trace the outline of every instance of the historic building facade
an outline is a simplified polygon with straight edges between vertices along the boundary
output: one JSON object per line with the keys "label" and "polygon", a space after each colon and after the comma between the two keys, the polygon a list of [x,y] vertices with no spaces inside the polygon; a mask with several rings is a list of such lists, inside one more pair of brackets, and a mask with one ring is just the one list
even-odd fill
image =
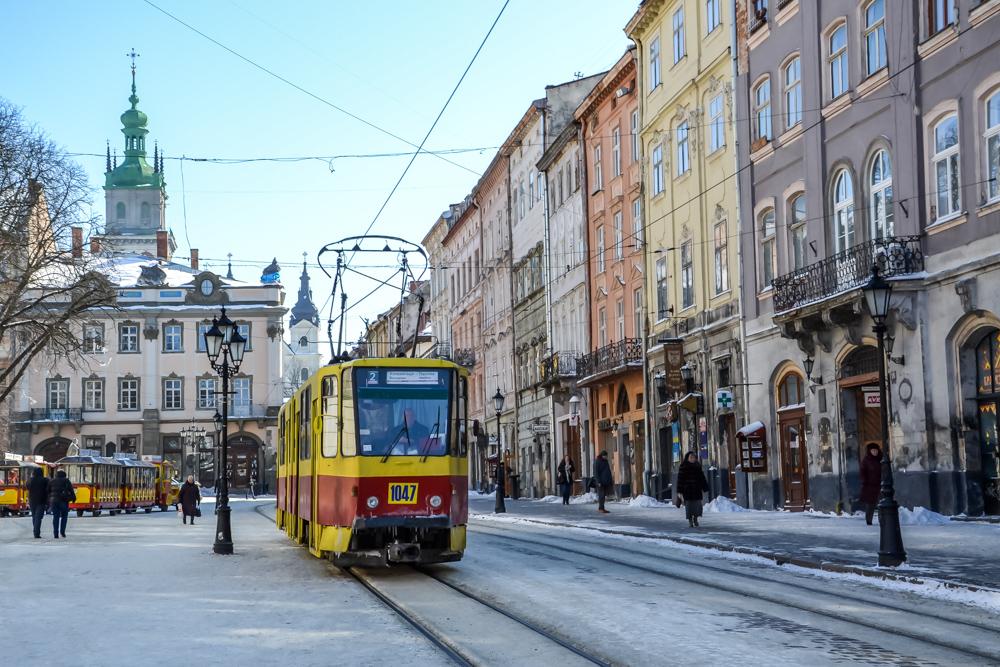
{"label": "historic building facade", "polygon": [[284,393],[285,398],[292,396],[299,385],[318,370],[322,364],[324,351],[320,349],[319,313],[313,301],[306,262],[304,258],[296,303],[291,310],[288,329],[289,337],[282,350],[283,359]]}
{"label": "historic building facade", "polygon": [[645,411],[647,405],[643,371],[644,265],[640,187],[641,170],[635,48],[629,48],[574,112],[584,148],[582,190],[586,203],[586,221],[589,321],[582,324],[589,328],[590,345],[585,349],[577,366],[579,385],[586,388],[590,397],[586,422],[592,447],[588,459],[607,449],[620,495],[629,496],[646,492],[647,446]]}
{"label": "historic building facade", "polygon": [[[731,50],[732,19],[730,2],[691,0],[652,0],[642,3],[625,30],[638,47],[640,139],[644,168],[641,204],[646,235],[646,309],[649,325],[646,346],[648,385],[657,388],[648,408],[652,440],[651,455],[660,480],[656,494],[662,493],[683,452],[695,451],[710,470],[711,495],[734,492],[738,481],[735,473],[739,394],[733,392],[743,385],[738,260],[736,245],[738,222]],[[676,372],[665,363],[665,346],[672,340],[681,340],[686,381],[681,386],[669,381]]]}
{"label": "historic building facade", "polygon": [[[790,0],[765,9],[738,2],[739,65],[736,117],[750,120],[740,125],[740,203],[744,224],[741,237],[748,376],[761,384],[750,385],[748,415],[768,443],[768,473],[753,476],[751,504],[759,508],[851,508],[857,496],[859,460],[869,442],[891,447],[898,501],[906,505],[923,505],[944,513],[999,513],[1000,462],[997,447],[997,426],[1000,233],[1000,74],[982,64],[1000,61],[1000,2],[903,3]],[[888,355],[888,405],[881,405],[877,393],[880,360],[861,292],[877,265],[894,287],[888,326],[894,344]],[[889,411],[890,443],[883,443],[880,426],[883,411]]]}

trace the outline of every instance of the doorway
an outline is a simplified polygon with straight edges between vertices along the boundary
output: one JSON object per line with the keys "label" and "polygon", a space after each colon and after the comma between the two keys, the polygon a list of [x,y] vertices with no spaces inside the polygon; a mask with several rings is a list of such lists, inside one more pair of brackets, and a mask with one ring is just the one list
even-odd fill
{"label": "doorway", "polygon": [[729,498],[735,501],[737,497],[736,488],[736,465],[739,460],[739,455],[737,447],[735,421],[735,415],[730,413],[718,416],[719,424],[719,436],[722,443],[724,443],[724,449],[727,453],[727,470],[728,492]]}
{"label": "doorway", "polygon": [[778,400],[778,424],[782,482],[785,510],[802,511],[809,506],[808,479],[808,455],[806,450],[805,427],[805,412],[803,394],[804,379],[796,372],[790,372],[779,379],[777,396]]}

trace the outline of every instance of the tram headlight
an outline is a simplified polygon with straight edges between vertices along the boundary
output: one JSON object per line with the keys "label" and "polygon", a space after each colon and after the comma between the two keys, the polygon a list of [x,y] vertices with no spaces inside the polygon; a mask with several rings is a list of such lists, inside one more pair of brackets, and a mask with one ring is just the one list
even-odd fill
{"label": "tram headlight", "polygon": [[431,507],[435,508],[439,508],[442,503],[441,497],[437,495],[434,495],[429,498],[429,503]]}
{"label": "tram headlight", "polygon": [[376,496],[369,496],[366,502],[368,508],[373,509],[377,508],[379,501]]}

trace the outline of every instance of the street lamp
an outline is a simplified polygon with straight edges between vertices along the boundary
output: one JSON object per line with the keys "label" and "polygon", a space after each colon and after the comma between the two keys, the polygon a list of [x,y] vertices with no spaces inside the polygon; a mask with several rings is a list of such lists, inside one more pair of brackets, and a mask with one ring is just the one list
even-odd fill
{"label": "street lamp", "polygon": [[880,566],[898,566],[907,559],[902,540],[899,519],[899,509],[894,497],[894,488],[889,449],[889,426],[887,408],[886,364],[885,335],[886,329],[885,320],[888,313],[892,287],[890,283],[881,277],[876,264],[872,271],[872,277],[863,289],[866,305],[874,323],[873,330],[877,337],[879,364],[879,384],[883,455],[881,462],[881,489],[878,507],[880,534],[880,541],[878,562]]}
{"label": "street lamp", "polygon": [[228,487],[228,431],[229,379],[236,374],[243,360],[247,341],[239,332],[236,326],[227,316],[223,306],[220,319],[213,319],[212,327],[204,334],[207,354],[211,366],[222,378],[222,412],[215,421],[217,432],[221,431],[222,437],[221,466],[222,470],[216,509],[217,515],[217,527],[213,551],[217,554],[228,555],[233,553]]}
{"label": "street lamp", "polygon": [[503,451],[501,433],[501,424],[500,419],[504,404],[504,397],[499,388],[493,398],[497,421],[497,443],[498,447],[497,462],[497,486],[495,494],[495,513],[506,513],[504,497],[504,482]]}
{"label": "street lamp", "polygon": [[[180,433],[185,446],[185,451],[188,447],[192,447],[192,461],[194,469],[191,474],[198,476],[199,470],[199,454],[198,445],[206,432],[203,427],[195,426],[193,418],[192,423],[188,426],[181,428]],[[185,455],[183,468],[187,468],[187,458]],[[182,478],[187,476],[182,469]]]}
{"label": "street lamp", "polygon": [[[213,470],[214,486],[217,491],[219,484],[219,470],[220,466],[219,457],[220,456],[219,447],[221,443],[221,435],[223,428],[223,419],[218,409],[213,417],[213,421],[216,435],[215,442],[213,449]],[[218,508],[216,505],[216,513]]]}

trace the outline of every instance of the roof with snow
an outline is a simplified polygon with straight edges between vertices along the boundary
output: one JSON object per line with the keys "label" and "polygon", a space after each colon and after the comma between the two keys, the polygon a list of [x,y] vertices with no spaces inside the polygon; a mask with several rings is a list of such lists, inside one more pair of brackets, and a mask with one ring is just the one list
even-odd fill
{"label": "roof with snow", "polygon": [[[106,275],[112,282],[120,287],[149,286],[179,287],[191,285],[195,276],[203,272],[185,265],[140,254],[122,253],[98,260],[96,268]],[[245,286],[249,283],[237,280],[220,277],[220,283],[225,286]]]}

